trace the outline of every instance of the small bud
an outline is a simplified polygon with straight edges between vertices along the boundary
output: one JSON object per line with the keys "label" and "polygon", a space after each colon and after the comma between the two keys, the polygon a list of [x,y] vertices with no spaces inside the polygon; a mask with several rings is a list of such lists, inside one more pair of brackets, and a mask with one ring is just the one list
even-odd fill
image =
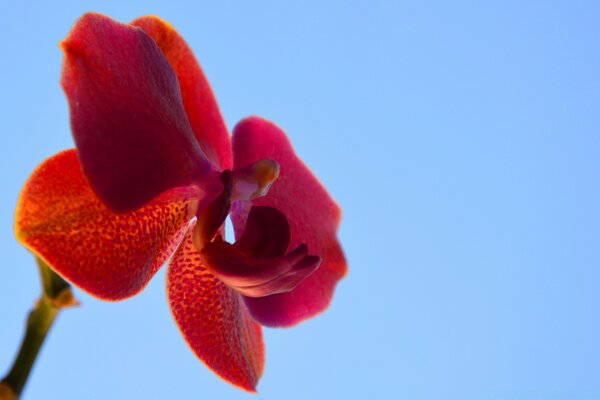
{"label": "small bud", "polygon": [[60,292],[55,298],[51,299],[51,303],[54,307],[59,308],[65,308],[79,306],[80,304],[78,300],[74,297],[72,289],[69,286]]}

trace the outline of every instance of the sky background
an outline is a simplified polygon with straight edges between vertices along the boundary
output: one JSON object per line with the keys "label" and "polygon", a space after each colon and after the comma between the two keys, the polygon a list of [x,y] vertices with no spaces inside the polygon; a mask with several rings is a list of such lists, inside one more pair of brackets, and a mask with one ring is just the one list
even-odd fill
{"label": "sky background", "polygon": [[24,399],[498,399],[600,399],[600,244],[600,3],[593,1],[255,1],[170,1],[54,1],[2,2],[0,82],[0,255],[0,375],[10,366],[23,332],[24,318],[40,291],[34,259],[13,237],[13,214],[19,190],[37,163],[72,144],[66,101],[58,82],[62,57],[58,45],[83,11],[99,11],[125,22],[145,14],[156,14],[171,22],[188,41],[205,69],[230,129],[242,117],[258,113],[285,128],[298,152],[344,209],[339,235],[349,261],[350,273],[339,285],[329,311],[293,329],[265,329],[267,361],[257,397],[234,388],[217,378],[192,355],[174,324],[167,308],[163,269],[140,296],[118,303],[105,303],[76,291],[83,307],[63,311],[48,338],[24,394]]}

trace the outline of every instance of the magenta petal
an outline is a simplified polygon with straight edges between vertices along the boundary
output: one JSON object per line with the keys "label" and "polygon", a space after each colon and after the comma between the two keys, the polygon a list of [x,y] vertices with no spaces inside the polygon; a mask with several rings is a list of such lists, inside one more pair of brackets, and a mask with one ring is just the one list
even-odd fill
{"label": "magenta petal", "polygon": [[173,68],[177,76],[181,90],[184,105],[189,120],[198,141],[204,152],[211,161],[223,169],[230,169],[232,163],[230,139],[228,131],[226,127],[210,85],[192,51],[185,41],[170,24],[155,16],[146,16],[134,20],[131,24],[140,27],[153,38]]}
{"label": "magenta petal", "polygon": [[[295,154],[288,139],[282,130],[268,121],[257,117],[250,117],[240,122],[234,130],[233,139],[234,169],[264,159],[274,159],[280,166],[280,174],[278,179],[274,182],[267,195],[252,201],[252,205],[270,206],[282,212],[289,222],[291,235],[291,247],[294,248],[305,242],[309,253],[323,258],[319,268],[299,284],[293,291],[259,298],[244,298],[252,316],[263,325],[274,326],[291,326],[322,311],[329,305],[336,284],[346,273],[347,265],[341,248],[336,236],[341,214],[338,206],[314,175]],[[247,216],[247,207],[237,203],[232,209],[232,219],[237,233],[243,232]]]}
{"label": "magenta petal", "polygon": [[207,180],[212,167],[195,138],[184,108],[176,74],[155,42],[141,29],[120,23],[100,14],[87,13],[78,20],[62,44],[65,56],[61,82],[70,104],[72,129],[82,167],[92,187],[106,205],[115,211],[122,212],[137,209],[167,189],[188,184],[195,180]]}
{"label": "magenta petal", "polygon": [[202,251],[202,257],[208,269],[224,283],[241,294],[251,297],[261,297],[291,291],[303,280],[317,269],[321,261],[319,257],[308,255],[307,245],[301,244],[289,253],[285,254],[289,244],[289,226],[283,215],[275,209],[270,207],[253,207],[249,214],[246,230],[238,242],[233,245],[225,242],[218,237],[212,242],[205,245]]}

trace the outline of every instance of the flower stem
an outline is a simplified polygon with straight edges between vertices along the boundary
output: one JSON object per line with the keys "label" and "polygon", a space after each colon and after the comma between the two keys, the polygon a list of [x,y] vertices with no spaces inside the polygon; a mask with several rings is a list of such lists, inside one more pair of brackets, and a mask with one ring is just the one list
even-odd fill
{"label": "flower stem", "polygon": [[21,394],[43,343],[59,312],[63,308],[79,304],[74,298],[69,284],[47,266],[48,265],[37,257],[36,261],[38,265],[43,289],[41,296],[28,316],[25,333],[18,353],[9,372],[0,382],[0,400],[17,400]]}

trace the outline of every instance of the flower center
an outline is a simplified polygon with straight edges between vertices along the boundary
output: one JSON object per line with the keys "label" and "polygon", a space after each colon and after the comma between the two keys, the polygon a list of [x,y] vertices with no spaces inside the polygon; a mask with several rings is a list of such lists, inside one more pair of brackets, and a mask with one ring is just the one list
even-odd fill
{"label": "flower center", "polygon": [[273,182],[279,177],[279,166],[276,161],[268,159],[263,159],[251,165],[232,171],[232,191],[230,201],[243,200],[249,200],[266,195]]}
{"label": "flower center", "polygon": [[273,160],[265,159],[232,171],[227,170],[222,173],[220,178],[223,188],[219,195],[211,200],[207,200],[208,204],[197,217],[197,221],[193,236],[194,245],[201,255],[202,264],[215,276],[230,288],[247,297],[263,297],[291,291],[318,268],[322,260],[319,256],[309,254],[307,245],[303,242],[288,252],[291,241],[291,229],[285,215],[276,208],[267,206],[251,206],[247,216],[243,233],[234,244],[226,243],[223,236],[223,224],[230,210],[232,201],[248,202],[258,197],[266,195],[272,184],[279,177],[279,164]]}
{"label": "flower center", "polygon": [[205,244],[214,240],[215,236],[220,233],[223,224],[230,210],[231,202],[241,200],[246,201],[266,195],[273,182],[279,177],[279,166],[276,161],[268,159],[264,159],[233,171],[226,170],[221,175],[221,181],[223,185],[223,190],[219,195],[209,202],[207,206],[200,209],[200,213],[197,216],[197,221],[194,233],[193,239],[195,247],[200,251],[204,248]]}

